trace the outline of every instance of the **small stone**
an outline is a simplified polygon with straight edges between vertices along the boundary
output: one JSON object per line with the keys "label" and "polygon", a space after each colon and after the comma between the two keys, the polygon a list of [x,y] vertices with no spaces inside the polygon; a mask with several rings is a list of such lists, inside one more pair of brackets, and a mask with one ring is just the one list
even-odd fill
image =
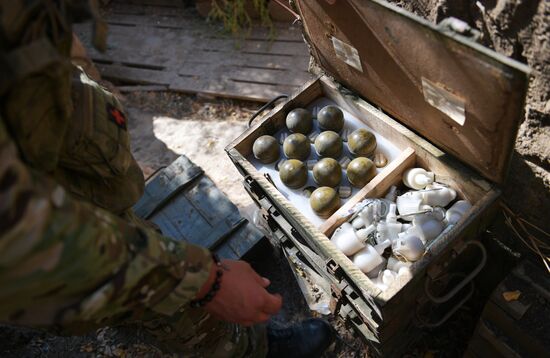
{"label": "small stone", "polygon": [[517,290],[513,291],[507,291],[502,294],[503,297],[507,302],[514,301],[518,300],[521,295],[521,291]]}
{"label": "small stone", "polygon": [[387,159],[385,155],[381,153],[376,153],[374,156],[373,161],[376,167],[379,168],[385,167],[387,164]]}
{"label": "small stone", "polygon": [[350,197],[352,193],[352,191],[351,187],[347,186],[340,186],[338,189],[338,193],[340,197],[341,198],[345,199]]}

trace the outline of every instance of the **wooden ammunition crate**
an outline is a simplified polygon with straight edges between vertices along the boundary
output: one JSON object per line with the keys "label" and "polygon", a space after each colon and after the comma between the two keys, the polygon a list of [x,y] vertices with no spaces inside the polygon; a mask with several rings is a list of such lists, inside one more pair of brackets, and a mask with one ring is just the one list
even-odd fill
{"label": "wooden ammunition crate", "polygon": [[[309,82],[257,122],[225,149],[245,179],[245,187],[261,209],[273,232],[287,252],[294,252],[330,284],[333,300],[331,310],[341,316],[367,339],[376,354],[387,356],[400,354],[416,333],[418,325],[436,325],[453,313],[469,296],[470,283],[484,263],[485,249],[475,238],[490,222],[494,205],[500,194],[499,186],[506,178],[508,165],[522,112],[527,85],[528,69],[477,44],[471,37],[474,33],[455,19],[436,27],[398,8],[379,1],[311,1],[297,0],[296,6],[303,22],[304,34],[317,67],[318,78]],[[253,142],[262,135],[272,135],[285,126],[286,113],[297,107],[306,107],[319,98],[327,98],[398,147],[401,153],[334,214],[320,225],[313,225],[250,161]],[[436,172],[436,180],[457,189],[458,197],[471,201],[473,207],[465,217],[432,244],[424,257],[412,266],[414,276],[402,289],[382,291],[328,240],[334,230],[348,218],[347,211],[364,198],[382,197],[392,185],[399,185],[404,170],[417,166]],[[477,262],[476,266],[452,287],[438,290],[432,282],[437,281],[460,252]],[[424,314],[423,304],[439,305],[452,300],[458,301],[445,315],[434,320]]]}

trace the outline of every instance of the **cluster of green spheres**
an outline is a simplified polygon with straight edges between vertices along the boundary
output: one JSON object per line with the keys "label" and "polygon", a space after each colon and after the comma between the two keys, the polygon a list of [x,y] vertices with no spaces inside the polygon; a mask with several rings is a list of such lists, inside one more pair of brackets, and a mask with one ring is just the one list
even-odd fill
{"label": "cluster of green spheres", "polygon": [[[309,194],[310,206],[319,217],[326,218],[333,214],[340,206],[340,197],[338,191],[334,189],[340,185],[342,178],[342,168],[338,160],[343,154],[343,140],[338,133],[342,131],[345,123],[343,111],[336,106],[330,105],[322,108],[317,115],[319,127],[322,131],[315,139],[314,148],[320,159],[312,168],[313,179],[319,188],[310,187]],[[291,133],[283,142],[283,152],[288,159],[279,162],[278,168],[281,181],[288,187],[292,189],[299,189],[307,183],[308,177],[308,168],[304,162],[308,159],[311,153],[311,143],[308,135],[313,131],[313,117],[309,111],[303,108],[295,108],[286,115],[286,126]],[[361,128],[352,132],[347,138],[347,144],[351,153],[358,157],[350,161],[346,169],[346,175],[351,185],[358,188],[365,186],[376,174],[376,168],[387,164],[386,158],[381,155],[377,157],[375,162],[368,158],[373,155],[377,145],[375,135],[366,129]],[[253,155],[264,164],[269,164],[278,160],[280,156],[280,150],[278,140],[272,136],[264,135],[255,140],[253,147]]]}

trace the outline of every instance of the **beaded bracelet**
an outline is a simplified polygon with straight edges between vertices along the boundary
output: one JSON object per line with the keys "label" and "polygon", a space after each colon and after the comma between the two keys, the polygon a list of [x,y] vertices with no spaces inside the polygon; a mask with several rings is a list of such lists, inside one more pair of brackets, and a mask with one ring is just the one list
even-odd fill
{"label": "beaded bracelet", "polygon": [[190,306],[193,308],[203,307],[204,306],[211,301],[219,290],[221,285],[221,279],[223,275],[223,268],[220,260],[216,254],[212,253],[212,258],[217,269],[216,273],[216,277],[214,282],[210,289],[207,293],[203,298],[190,301]]}

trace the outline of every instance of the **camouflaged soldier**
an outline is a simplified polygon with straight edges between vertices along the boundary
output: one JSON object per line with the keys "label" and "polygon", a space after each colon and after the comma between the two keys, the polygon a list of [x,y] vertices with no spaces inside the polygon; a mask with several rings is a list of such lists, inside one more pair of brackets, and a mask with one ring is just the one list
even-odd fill
{"label": "camouflaged soldier", "polygon": [[72,35],[70,23],[89,15],[88,1],[2,0],[0,6],[0,321],[42,328],[58,327],[69,333],[77,333],[107,325],[140,322],[169,349],[190,356],[265,356],[268,350],[270,356],[319,356],[332,340],[331,331],[327,324],[319,320],[310,320],[286,330],[267,330],[257,323],[264,322],[282,306],[281,298],[266,291],[269,281],[259,276],[245,262],[226,260],[217,265],[208,249],[173,241],[151,229],[134,216],[129,208],[140,198],[144,185],[142,173],[130,152],[125,116],[116,98],[91,80],[68,61]]}

